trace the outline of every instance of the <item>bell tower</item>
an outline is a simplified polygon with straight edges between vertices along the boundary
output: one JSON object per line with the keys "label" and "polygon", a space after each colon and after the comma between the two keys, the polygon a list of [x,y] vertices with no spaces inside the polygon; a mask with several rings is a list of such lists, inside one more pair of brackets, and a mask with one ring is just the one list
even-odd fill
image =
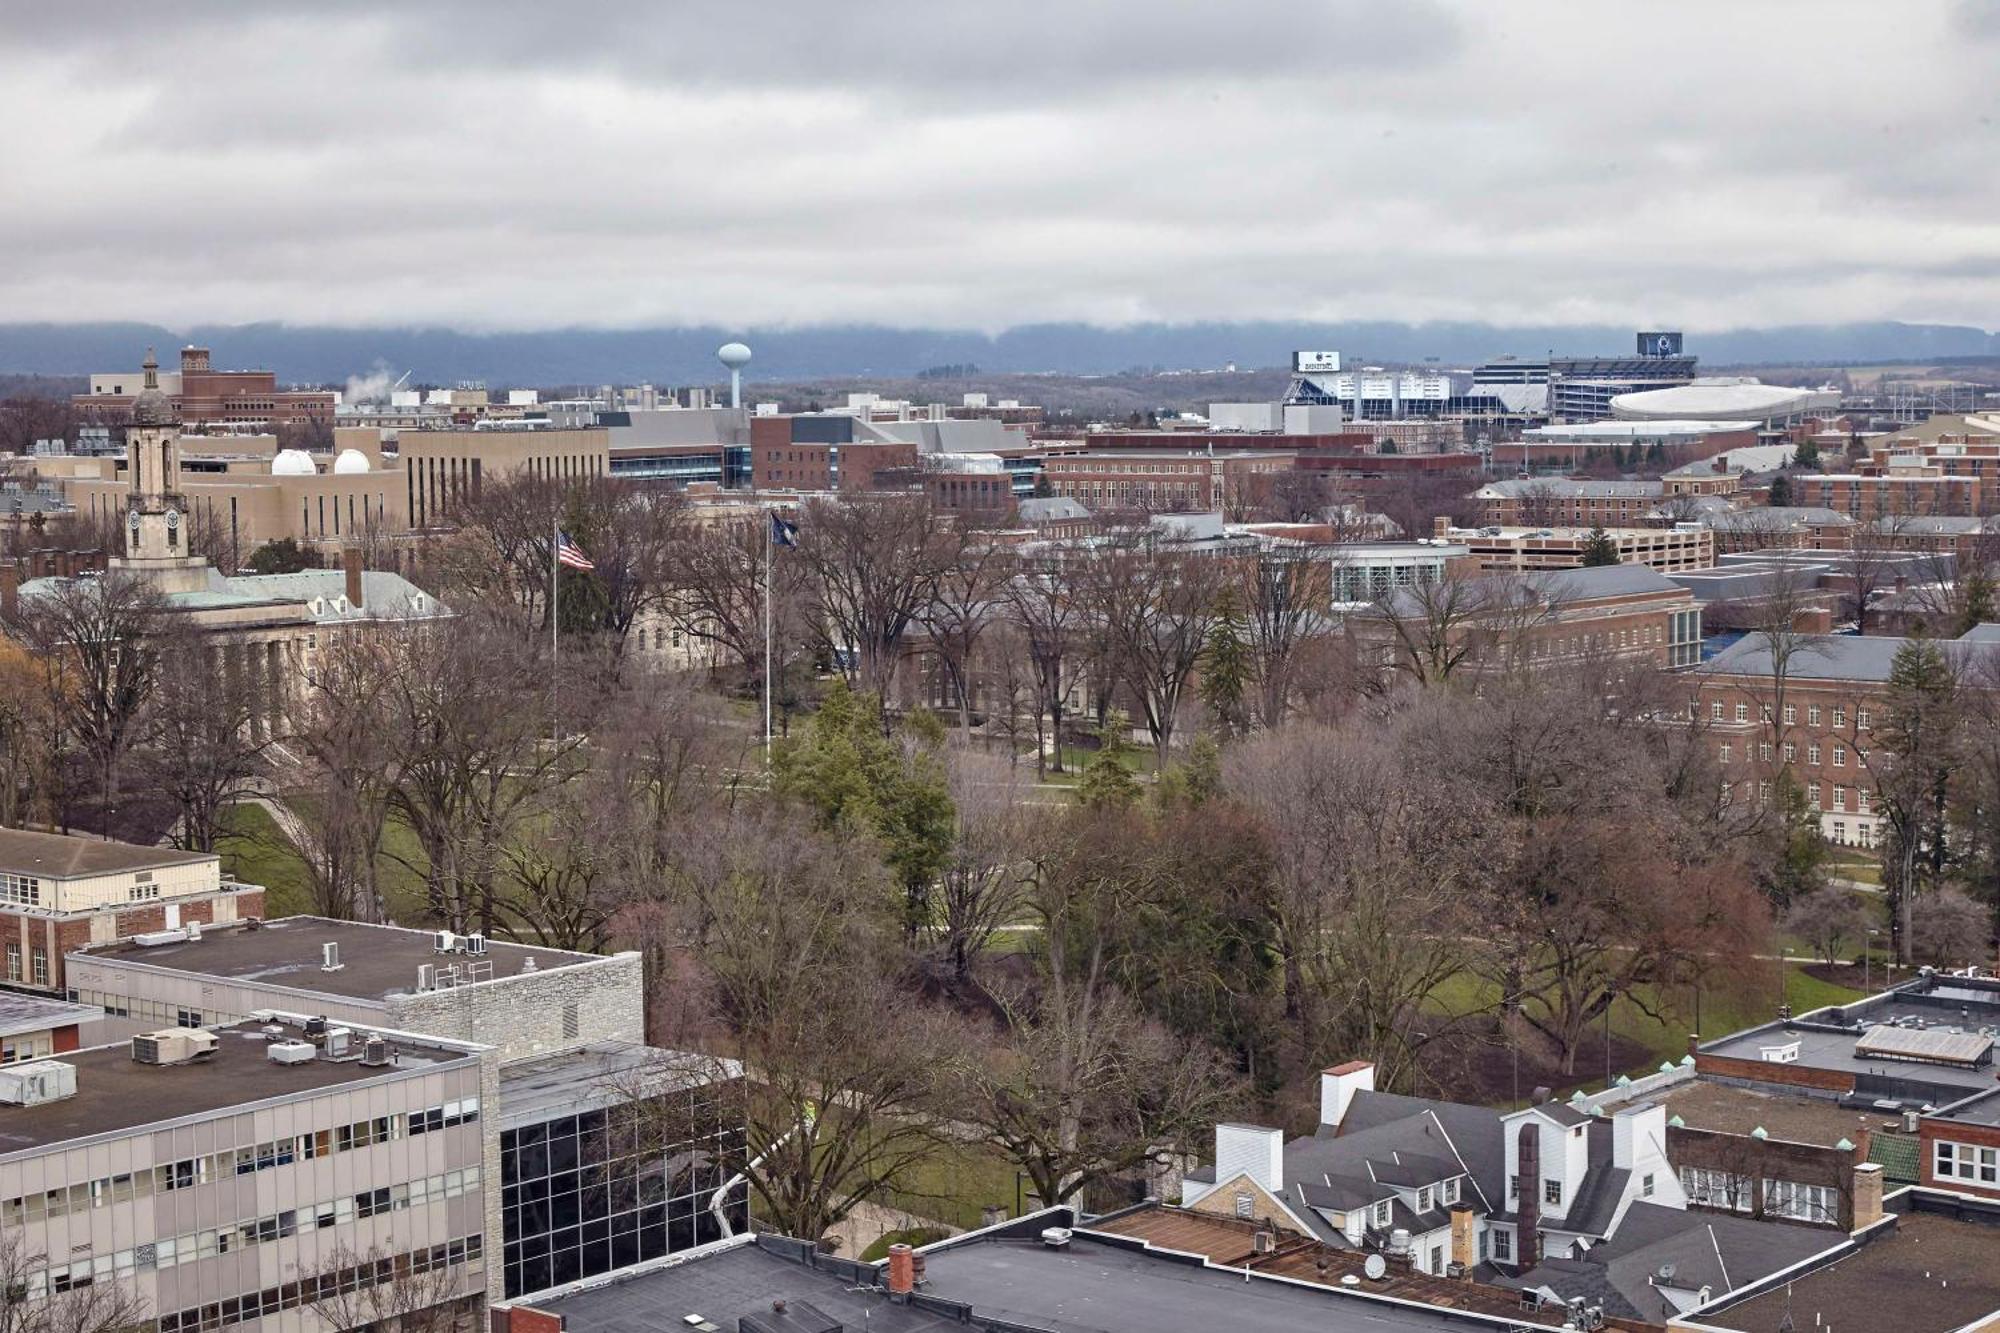
{"label": "bell tower", "polygon": [[126,508],[125,556],[128,561],[181,561],[188,556],[184,526],[185,503],[179,492],[179,424],[176,406],[159,388],[156,357],[149,347],[143,367],[144,384],[134,403],[127,431],[127,464],[128,492]]}

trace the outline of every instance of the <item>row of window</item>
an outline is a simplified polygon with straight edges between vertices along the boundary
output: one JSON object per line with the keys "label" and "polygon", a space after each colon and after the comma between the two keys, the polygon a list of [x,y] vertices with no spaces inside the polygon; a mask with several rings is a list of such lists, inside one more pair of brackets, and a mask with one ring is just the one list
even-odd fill
{"label": "row of window", "polygon": [[180,1160],[152,1168],[98,1178],[59,1189],[0,1201],[0,1224],[13,1226],[201,1185],[231,1176],[249,1174],[391,1140],[415,1136],[478,1120],[477,1097],[415,1112],[371,1119],[323,1130]]}
{"label": "row of window", "polygon": [[334,1227],[459,1196],[479,1188],[480,1169],[473,1167],[386,1187],[220,1227],[186,1233],[91,1258],[28,1272],[23,1278],[29,1298],[62,1293],[92,1284],[99,1279],[126,1278],[136,1272],[167,1269],[239,1252],[254,1245]]}
{"label": "row of window", "polygon": [[1933,1167],[1936,1178],[1989,1185],[2000,1184],[2000,1148],[1939,1140],[1934,1145]]}
{"label": "row of window", "polygon": [[[1829,794],[1825,785],[1817,780],[1804,785],[1809,807],[1813,812],[1829,808],[1823,798]],[[1865,815],[1872,813],[1872,794],[1866,787],[1854,787],[1851,792],[1853,813]],[[1831,810],[1844,813],[1849,811],[1850,789],[1842,784],[1833,784],[1830,790]],[[1774,799],[1774,784],[1768,780],[1758,781],[1756,792],[1760,807],[1769,805]],[[1730,763],[1726,744],[1720,758],[1724,764]]]}
{"label": "row of window", "polygon": [[[1712,721],[1721,722],[1733,719],[1737,724],[1750,722],[1749,704],[1738,702],[1731,711],[1720,700],[1710,704],[1710,717]],[[1823,708],[1819,705],[1807,705],[1807,726],[1816,727],[1822,725]],[[1843,706],[1836,706],[1831,709],[1831,725],[1835,728],[1844,728],[1847,723],[1847,709]],[[1867,708],[1858,708],[1855,713],[1856,730],[1869,730],[1871,725],[1871,714]],[[1787,726],[1797,724],[1799,708],[1794,704],[1786,704],[1783,709],[1783,719]],[[1759,720],[1767,726],[1774,719],[1770,706],[1759,706]],[[1691,712],[1698,710],[1698,701],[1691,701]]]}
{"label": "row of window", "polygon": [[476,1234],[446,1244],[369,1261],[347,1268],[222,1301],[163,1315],[158,1322],[159,1333],[204,1333],[300,1307],[335,1301],[343,1294],[402,1279],[405,1274],[419,1274],[479,1262],[483,1252],[483,1236]]}
{"label": "row of window", "polygon": [[[1767,1177],[1761,1180],[1763,1216],[1818,1223],[1838,1223],[1840,1196],[1833,1186]],[[1684,1166],[1679,1169],[1679,1177],[1690,1204],[1750,1214],[1757,1206],[1756,1178],[1719,1169]]]}
{"label": "row of window", "polygon": [[41,882],[38,877],[0,870],[0,903],[29,906],[39,905],[41,900]]}
{"label": "row of window", "polygon": [[[23,977],[23,959],[22,946],[17,942],[9,941],[6,946],[6,977],[9,982],[21,982],[28,979]],[[31,953],[31,970],[32,984],[45,987],[50,985],[49,974],[49,955],[45,949],[36,946]]]}

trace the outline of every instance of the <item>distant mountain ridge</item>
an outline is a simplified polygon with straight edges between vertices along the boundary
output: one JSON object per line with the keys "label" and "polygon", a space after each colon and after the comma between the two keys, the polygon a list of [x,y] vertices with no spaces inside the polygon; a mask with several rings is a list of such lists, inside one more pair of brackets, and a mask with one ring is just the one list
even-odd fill
{"label": "distant mountain ridge", "polygon": [[[218,368],[271,368],[282,382],[335,383],[382,368],[426,384],[481,378],[499,386],[648,381],[663,385],[715,383],[722,378],[712,353],[722,342],[741,337],[755,349],[747,380],[790,380],[840,376],[910,376],[931,367],[970,363],[987,373],[1109,374],[1140,367],[1215,369],[1231,362],[1244,369],[1284,365],[1294,349],[1340,350],[1349,364],[1435,360],[1462,366],[1498,355],[1631,353],[1635,330],[1606,325],[1500,326],[1473,323],[1271,322],[1103,326],[1033,323],[992,335],[963,330],[844,325],[741,330],[702,326],[633,330],[565,329],[476,335],[447,328],[343,328],[269,323],[174,330],[142,323],[0,324],[0,373],[74,374],[134,367],[149,344],[172,366],[172,349],[189,341],[213,348]],[[1831,363],[2000,357],[2000,334],[1961,326],[1874,322],[1688,333],[1685,347],[1712,367],[1764,363]]]}

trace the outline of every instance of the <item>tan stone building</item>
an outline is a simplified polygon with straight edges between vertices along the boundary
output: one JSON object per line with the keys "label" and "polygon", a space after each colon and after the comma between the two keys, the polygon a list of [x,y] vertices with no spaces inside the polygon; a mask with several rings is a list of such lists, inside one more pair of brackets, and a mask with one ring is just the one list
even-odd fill
{"label": "tan stone building", "polygon": [[403,474],[404,502],[411,527],[421,529],[439,524],[455,501],[476,494],[484,479],[522,472],[551,480],[572,481],[609,475],[609,430],[596,428],[529,430],[431,430],[399,433],[396,442],[396,456]]}

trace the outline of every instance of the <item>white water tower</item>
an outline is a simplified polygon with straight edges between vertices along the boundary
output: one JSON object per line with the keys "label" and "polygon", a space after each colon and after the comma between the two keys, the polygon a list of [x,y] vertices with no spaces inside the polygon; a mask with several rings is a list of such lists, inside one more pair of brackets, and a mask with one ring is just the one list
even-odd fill
{"label": "white water tower", "polygon": [[751,359],[752,353],[750,348],[742,342],[730,342],[719,348],[716,354],[720,362],[729,369],[731,386],[730,403],[733,410],[741,407],[741,368]]}

